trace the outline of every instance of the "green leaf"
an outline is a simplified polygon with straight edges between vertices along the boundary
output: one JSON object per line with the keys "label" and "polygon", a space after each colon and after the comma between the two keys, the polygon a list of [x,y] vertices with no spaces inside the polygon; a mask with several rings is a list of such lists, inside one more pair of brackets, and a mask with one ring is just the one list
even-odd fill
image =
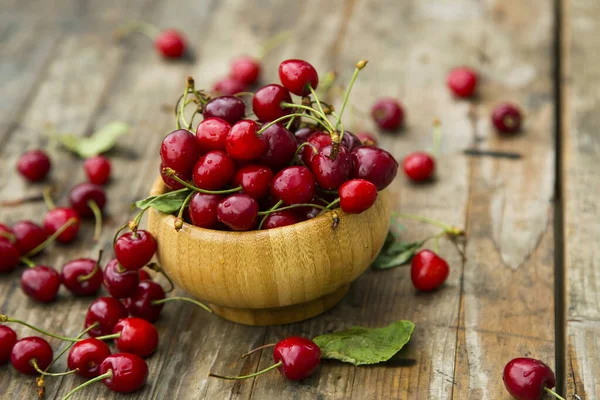
{"label": "green leaf", "polygon": [[118,138],[128,132],[129,126],[122,122],[110,122],[89,137],[83,137],[71,134],[55,134],[51,136],[58,141],[67,149],[83,158],[87,158],[101,154],[112,149],[117,142]]}
{"label": "green leaf", "polygon": [[413,322],[406,320],[400,320],[382,328],[374,328],[354,327],[343,331],[317,336],[312,340],[321,348],[321,357],[325,359],[335,359],[356,365],[374,364],[387,361],[395,355],[409,341],[415,326]]}
{"label": "green leaf", "polygon": [[161,212],[170,214],[179,210],[183,205],[191,190],[186,188],[166,193],[162,195],[155,196],[151,196],[145,199],[135,202],[134,206],[140,209],[145,210],[151,207]]}
{"label": "green leaf", "polygon": [[385,246],[373,262],[372,267],[374,269],[387,269],[403,265],[410,262],[415,253],[421,248],[425,241],[420,241],[416,242],[396,242]]}

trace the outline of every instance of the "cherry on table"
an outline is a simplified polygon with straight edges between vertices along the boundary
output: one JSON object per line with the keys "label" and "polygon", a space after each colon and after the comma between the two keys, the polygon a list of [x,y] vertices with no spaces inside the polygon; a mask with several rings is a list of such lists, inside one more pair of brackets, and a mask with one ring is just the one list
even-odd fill
{"label": "cherry on table", "polygon": [[103,277],[103,282],[104,286],[112,297],[119,299],[131,296],[135,291],[140,280],[141,273],[146,271],[126,270],[120,271],[118,260],[116,258],[109,261],[104,270]]}
{"label": "cherry on table", "polygon": [[356,134],[357,137],[363,145],[368,146],[377,146],[378,142],[376,138],[372,133],[368,132],[360,132]]}
{"label": "cherry on table", "polygon": [[494,108],[492,112],[492,122],[498,131],[502,133],[512,134],[516,133],[520,130],[522,118],[521,113],[518,107],[510,103],[503,103]]}
{"label": "cherry on table", "polygon": [[11,364],[21,373],[29,375],[39,374],[33,365],[34,361],[40,370],[44,370],[49,366],[53,358],[53,350],[46,340],[42,338],[33,336],[23,338],[17,341],[12,348],[11,355]]}
{"label": "cherry on table", "polygon": [[508,392],[517,400],[541,400],[547,392],[555,397],[562,399],[555,392],[551,390],[556,384],[555,374],[549,366],[539,360],[531,358],[520,357],[512,360],[505,366],[503,373],[503,378],[504,384]]}
{"label": "cherry on table", "polygon": [[179,129],[168,134],[163,140],[161,144],[160,153],[162,167],[168,167],[185,176],[190,174],[200,154],[200,151],[197,139],[191,132],[183,129]]}
{"label": "cherry on table", "polygon": [[72,208],[82,217],[88,217],[95,216],[94,211],[94,206],[89,204],[94,202],[101,213],[106,204],[106,195],[103,188],[101,186],[90,183],[82,183],[72,188],[69,198]]}
{"label": "cherry on table", "polygon": [[226,138],[226,150],[228,155],[233,159],[237,161],[250,161],[258,159],[268,151],[269,147],[267,142],[262,136],[258,135],[259,128],[257,122],[250,120],[242,120],[233,125]]}
{"label": "cherry on table", "polygon": [[277,200],[281,200],[286,205],[290,205],[303,203],[307,203],[313,198],[315,191],[315,179],[312,173],[307,167],[299,166],[293,166],[284,169],[277,173],[273,179],[270,192],[273,197]]}
{"label": "cherry on table", "polygon": [[377,198],[377,187],[372,183],[362,179],[353,179],[346,182],[339,187],[338,192],[340,200],[340,206],[344,212],[358,214],[370,208],[375,202]]}
{"label": "cherry on table", "polygon": [[242,56],[235,59],[231,62],[230,69],[230,73],[231,77],[248,85],[254,84],[258,79],[260,75],[261,70],[261,66],[260,61],[252,57],[248,56]]}
{"label": "cherry on table", "polygon": [[209,118],[214,117],[222,119],[232,125],[243,119],[245,115],[246,106],[243,100],[238,97],[232,96],[221,96],[213,99],[204,106],[203,112],[204,118]]}
{"label": "cherry on table", "polygon": [[21,255],[25,255],[43,243],[49,236],[44,228],[43,228],[31,221],[19,221],[12,226],[12,230],[16,239],[16,245]]}
{"label": "cherry on table", "polygon": [[110,162],[106,157],[99,155],[88,158],[84,162],[84,169],[89,181],[94,184],[100,185],[104,185],[110,178],[111,166]]}
{"label": "cherry on table", "polygon": [[354,162],[353,178],[364,179],[371,182],[376,186],[378,190],[383,190],[393,181],[396,176],[398,167],[398,163],[390,153],[378,147],[370,146],[361,146],[352,151],[353,162]]}
{"label": "cherry on table", "polygon": [[306,142],[312,146],[305,146],[302,150],[302,160],[304,164],[308,166],[311,162],[313,157],[321,150],[327,146],[332,144],[332,140],[330,135],[325,132],[319,131],[310,136]]}
{"label": "cherry on table", "polygon": [[88,258],[81,258],[70,261],[63,266],[60,277],[63,284],[68,290],[77,295],[82,296],[88,296],[95,295],[101,287],[103,279],[103,275],[102,270],[99,266],[100,260],[96,260]]}
{"label": "cherry on table", "polygon": [[230,96],[246,91],[246,84],[241,81],[231,77],[226,77],[217,81],[213,86],[213,92],[220,96]]}
{"label": "cherry on table", "polygon": [[85,328],[88,328],[97,322],[99,324],[88,332],[89,337],[96,337],[111,334],[115,325],[119,320],[128,316],[128,312],[124,305],[118,300],[111,297],[100,297],[91,304],[87,311],[85,319]]}
{"label": "cherry on table", "polygon": [[271,182],[274,175],[272,170],[265,166],[256,164],[250,164],[239,169],[235,174],[233,180],[233,186],[241,186],[244,193],[258,200],[268,195]]}
{"label": "cherry on table", "polygon": [[34,267],[28,268],[21,274],[21,288],[26,295],[40,302],[48,303],[54,301],[57,297],[61,282],[60,276],[57,271],[50,267],[42,265],[39,265]]}
{"label": "cherry on table", "polygon": [[122,267],[127,270],[138,270],[148,264],[156,252],[157,244],[153,235],[149,232],[144,230],[139,229],[135,232],[128,232],[118,237],[114,245],[115,256]]}
{"label": "cherry on table", "polygon": [[6,273],[14,270],[18,265],[20,257],[20,253],[17,245],[4,237],[0,237],[0,273]]}
{"label": "cherry on table", "polygon": [[310,162],[310,168],[319,187],[326,190],[332,190],[336,189],[350,178],[353,168],[353,162],[351,154],[344,146],[339,146],[337,155],[333,159],[333,145],[328,145],[313,156]]}
{"label": "cherry on table", "polygon": [[376,101],[371,110],[372,117],[378,126],[382,129],[390,131],[394,131],[400,128],[403,123],[404,117],[404,111],[402,105],[397,100],[390,98],[383,98]]}
{"label": "cherry on table", "polygon": [[466,67],[458,67],[453,69],[448,73],[447,80],[447,84],[450,90],[457,96],[463,98],[468,98],[474,95],[477,86],[478,78],[477,73],[473,69]]}
{"label": "cherry on table", "polygon": [[435,160],[430,154],[423,152],[413,152],[406,156],[402,164],[406,176],[412,181],[419,182],[430,180],[433,176],[435,168]]}
{"label": "cherry on table", "polygon": [[217,213],[218,221],[223,223],[236,231],[244,231],[252,229],[255,225],[259,210],[258,204],[254,198],[246,194],[236,193],[222,200],[217,207]]}
{"label": "cherry on table", "polygon": [[27,152],[20,156],[17,162],[17,171],[26,179],[31,182],[35,182],[43,180],[47,175],[51,168],[51,162],[46,153],[41,150],[34,150]]}
{"label": "cherry on table", "polygon": [[298,147],[296,140],[292,133],[280,124],[277,123],[269,127],[262,133],[262,138],[268,143],[268,149],[266,153],[258,159],[258,162],[265,165],[275,171],[277,171],[285,167],[290,165]]}
{"label": "cherry on table", "polygon": [[74,208],[66,207],[58,207],[48,211],[44,217],[43,224],[44,228],[48,235],[52,235],[70,221],[75,221],[69,225],[56,239],[59,243],[69,243],[74,240],[78,233],[81,220],[79,215]]}
{"label": "cherry on table", "polygon": [[[217,222],[217,209],[219,202],[224,198],[220,195],[199,193],[195,193],[190,200],[188,211],[191,222],[194,226],[196,226],[207,229],[214,227]],[[237,185],[237,184],[234,179],[234,184]]]}
{"label": "cherry on table", "polygon": [[154,322],[158,320],[161,311],[164,306],[163,303],[154,304],[155,301],[165,299],[166,297],[164,290],[158,283],[151,281],[140,281],[134,294],[124,302],[130,314],[135,317],[141,318],[150,322]]}
{"label": "cherry on table", "polygon": [[100,374],[100,365],[111,353],[108,345],[104,342],[95,338],[87,338],[75,343],[68,354],[67,363],[70,370],[78,370],[77,374],[86,378],[94,378]]}
{"label": "cherry on table", "polygon": [[142,318],[130,317],[119,320],[113,330],[113,334],[119,334],[119,337],[115,339],[115,343],[120,352],[136,354],[141,357],[146,357],[154,353],[158,345],[159,337],[156,328],[149,322]]}
{"label": "cherry on table", "polygon": [[218,190],[222,188],[226,185],[231,182],[236,169],[234,161],[224,151],[218,150],[214,150],[200,157],[196,163],[193,169],[192,179],[196,187],[206,190]]}
{"label": "cherry on table", "polygon": [[421,291],[431,291],[436,289],[444,283],[448,277],[449,273],[449,267],[446,261],[430,250],[425,249],[416,253],[413,258],[411,264],[411,279],[414,287]]}
{"label": "cherry on table", "polygon": [[154,45],[159,54],[166,58],[176,59],[182,57],[185,53],[187,49],[187,44],[183,35],[180,31],[173,29],[168,29],[159,33],[154,40]]}
{"label": "cherry on table", "polygon": [[277,211],[270,214],[266,217],[262,225],[262,229],[272,229],[295,224],[302,221],[302,217],[292,210],[283,210],[281,211]]}
{"label": "cherry on table", "polygon": [[231,124],[220,118],[211,117],[205,119],[199,123],[196,129],[196,136],[200,150],[202,154],[215,150],[225,150],[225,140],[227,135],[231,129]]}
{"label": "cherry on table", "polygon": [[310,88],[316,90],[318,86],[319,80],[318,74],[315,68],[311,64],[306,61],[297,59],[290,59],[282,62],[279,67],[279,77],[282,84],[289,91],[299,96],[305,96],[311,93]]}
{"label": "cherry on table", "polygon": [[12,349],[17,341],[17,336],[15,332],[9,327],[5,325],[0,325],[0,364],[6,363],[10,360]]}
{"label": "cherry on table", "polygon": [[270,84],[258,89],[255,93],[252,100],[252,108],[254,113],[259,120],[265,122],[269,122],[284,116],[292,112],[292,108],[284,108],[281,106],[281,102],[292,103],[291,95],[287,89],[280,85],[274,84]]}

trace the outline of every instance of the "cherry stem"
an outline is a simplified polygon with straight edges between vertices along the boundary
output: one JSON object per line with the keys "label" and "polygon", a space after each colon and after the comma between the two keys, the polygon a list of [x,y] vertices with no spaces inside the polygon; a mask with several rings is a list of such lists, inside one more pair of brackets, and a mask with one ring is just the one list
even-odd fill
{"label": "cherry stem", "polygon": [[300,152],[303,147],[308,146],[312,148],[313,150],[313,154],[317,154],[318,152],[317,148],[313,145],[311,143],[305,142],[298,146],[298,147],[292,159],[293,160],[297,158]]}
{"label": "cherry stem", "polygon": [[336,128],[340,128],[340,122],[349,98],[349,96],[359,72],[367,65],[368,61],[366,60],[360,60],[356,65],[356,67],[348,87],[345,93],[344,98],[340,112],[337,118]]}
{"label": "cherry stem", "polygon": [[173,282],[172,280],[166,272],[156,263],[151,263],[147,265],[148,268],[154,271],[163,275],[168,282],[170,287],[164,292],[168,293],[173,291],[175,287]]}
{"label": "cherry stem", "polygon": [[121,335],[120,331],[119,333],[109,334],[110,335],[97,336],[96,339],[99,340],[103,340],[101,341],[107,340],[118,339]]}
{"label": "cherry stem", "polygon": [[320,205],[307,203],[298,203],[300,204],[295,204],[273,210],[270,210],[259,212],[258,215],[267,215],[271,213],[276,212],[302,207],[314,207],[323,210],[327,209],[325,207]]}
{"label": "cherry stem", "polygon": [[198,301],[188,298],[184,297],[174,296],[175,297],[170,297],[163,299],[151,301],[153,305],[163,304],[169,301],[177,300],[186,301],[196,305],[204,309],[210,313],[212,313],[212,311],[209,307],[202,303]]}
{"label": "cherry stem", "polygon": [[25,257],[30,257],[34,256],[43,250],[56,240],[57,237],[61,235],[64,231],[77,222],[76,218],[71,218],[64,224],[55,232],[43,242],[33,249],[26,254]]}
{"label": "cherry stem", "polygon": [[179,109],[176,115],[176,129],[181,129],[180,119],[184,121],[185,126],[190,127],[185,119],[184,113],[187,100],[187,96],[190,89],[195,92],[194,81],[190,76],[188,76],[184,93],[182,97],[182,101],[177,102],[180,104]]}
{"label": "cherry stem", "polygon": [[544,390],[551,395],[560,400],[566,400],[565,398],[561,396],[553,390],[547,387],[544,387]]}
{"label": "cherry stem", "polygon": [[340,127],[341,132],[340,137],[340,144],[343,139],[344,133],[345,135],[345,130],[343,122],[341,121],[341,117],[338,115],[333,111],[331,112],[332,116],[338,120],[339,120]]}
{"label": "cherry stem", "polygon": [[288,129],[288,131],[294,122],[296,118],[297,117],[294,117],[290,119],[286,125],[286,129]]}
{"label": "cherry stem", "polygon": [[16,238],[15,235],[11,234],[10,232],[0,231],[0,237],[6,238],[7,239],[11,242],[14,243],[16,242]]}
{"label": "cherry stem", "polygon": [[69,392],[62,400],[67,400],[74,394],[80,390],[96,382],[101,381],[105,379],[109,379],[113,377],[113,372],[112,370],[108,370],[107,372],[103,374],[89,380],[78,386]]}
{"label": "cherry stem", "polygon": [[[277,210],[280,205],[284,203],[283,202],[282,200],[279,200],[275,205],[268,210],[266,211],[271,212]],[[261,229],[269,214],[265,214],[261,220],[260,224],[259,222],[258,230],[262,230]]]}
{"label": "cherry stem", "polygon": [[118,28],[114,33],[114,38],[118,40],[127,35],[133,32],[139,32],[149,37],[150,39],[155,40],[161,31],[153,25],[145,21],[137,20],[129,23]]}
{"label": "cherry stem", "polygon": [[179,210],[177,217],[174,222],[175,228],[178,232],[183,226],[183,213],[185,209],[188,205],[191,200],[191,199],[195,194],[195,192],[190,192],[186,198],[185,199],[180,209]]}
{"label": "cherry stem", "polygon": [[263,43],[263,44],[258,56],[258,59],[261,60],[271,51],[290,38],[292,34],[292,30],[289,30],[280,32]]}
{"label": "cherry stem", "polygon": [[16,323],[27,327],[38,332],[50,337],[65,341],[76,342],[78,341],[78,339],[72,338],[67,337],[51,333],[34,326],[24,321],[12,318],[0,313],[0,322],[4,323],[7,322]]}
{"label": "cherry stem", "polygon": [[253,97],[254,95],[254,93],[253,92],[241,91],[243,92],[238,92],[233,95],[233,96],[237,97],[241,97],[246,96]]}
{"label": "cherry stem", "polygon": [[56,208],[56,206],[52,199],[51,192],[52,192],[52,188],[53,187],[49,186],[43,189],[43,198],[48,210],[52,210]]}
{"label": "cherry stem", "polygon": [[118,238],[120,233],[125,229],[128,228],[129,224],[126,224],[122,226],[115,232],[115,234],[113,238],[113,248]]}
{"label": "cherry stem", "polygon": [[[242,191],[242,186],[240,186],[230,189],[218,191],[213,191],[201,189],[185,181],[178,177],[173,169],[166,167],[162,171],[166,176],[170,177],[187,188],[187,189],[202,193],[209,194],[223,194],[236,193]],[[172,194],[174,192],[168,192]]]}
{"label": "cherry stem", "polygon": [[441,123],[439,119],[435,119],[433,122],[433,131],[434,143],[432,151],[433,156],[436,157],[439,151],[441,144],[442,134]]}
{"label": "cherry stem", "polygon": [[295,113],[293,114],[289,114],[276,119],[262,126],[260,130],[256,134],[260,135],[267,129],[273,125],[280,122],[290,118],[300,117],[304,117],[312,120],[316,122],[320,125],[324,127],[328,132],[332,132],[331,131],[330,127],[324,124],[323,121],[313,116],[308,114]]}
{"label": "cherry stem", "polygon": [[279,362],[269,367],[255,373],[249,375],[241,376],[227,376],[219,375],[212,373],[209,372],[209,377],[213,377],[228,380],[242,380],[255,377],[262,374],[279,367],[282,365],[282,361],[279,361]]}
{"label": "cherry stem", "polygon": [[289,103],[285,102],[281,102],[280,105],[281,108],[298,109],[300,109],[308,111],[313,113],[320,117],[320,118],[332,128],[333,128],[329,122],[325,114],[311,107],[300,104]]}
{"label": "cherry stem", "polygon": [[331,132],[335,131],[335,128],[327,118],[317,94],[316,93],[313,87],[309,84],[308,85],[309,89],[314,98],[315,102],[316,103],[319,110],[325,121],[329,127],[329,132]]}
{"label": "cherry stem", "polygon": [[454,227],[437,220],[422,216],[412,214],[400,213],[395,213],[395,216],[405,219],[409,219],[418,221],[430,224],[442,228],[448,235],[453,236],[460,236],[463,232],[461,229]]}
{"label": "cherry stem", "polygon": [[245,358],[254,353],[261,350],[268,348],[273,347],[277,344],[274,343],[270,343],[272,344],[266,344],[256,348],[242,355],[241,358]]}
{"label": "cherry stem", "polygon": [[338,197],[330,203],[323,209],[325,210],[329,210],[331,209],[338,204],[339,204],[340,200],[340,198]]}
{"label": "cherry stem", "polygon": [[102,228],[102,212],[95,201],[93,200],[89,200],[87,204],[88,206],[91,210],[94,216],[95,220],[95,226],[93,239],[94,241],[98,241],[100,237]]}
{"label": "cherry stem", "polygon": [[30,363],[33,367],[40,375],[47,376],[52,376],[57,377],[64,376],[79,372],[78,368],[64,372],[60,373],[51,373],[41,370],[38,365],[37,361],[35,358],[30,361]]}
{"label": "cherry stem", "polygon": [[23,256],[21,258],[20,256],[20,261],[26,265],[30,268],[34,268],[36,265],[32,260],[27,257]]}
{"label": "cherry stem", "polygon": [[[62,356],[63,355],[72,347],[73,347],[76,342],[69,342],[65,348],[61,350],[61,351],[52,361],[46,369],[46,371],[50,369]],[[80,339],[87,333],[91,330],[99,326],[99,322],[94,322],[94,323],[81,332],[77,337],[76,335],[76,339]]]}
{"label": "cherry stem", "polygon": [[100,269],[100,265],[103,254],[103,250],[101,249],[100,248],[98,255],[96,263],[93,269],[89,274],[85,275],[81,275],[77,277],[78,282],[84,282],[92,278]]}
{"label": "cherry stem", "polygon": [[12,207],[19,206],[26,203],[32,202],[36,202],[42,200],[43,200],[43,196],[38,194],[33,195],[29,196],[23,198],[11,200],[7,200],[0,202],[0,205],[4,207]]}

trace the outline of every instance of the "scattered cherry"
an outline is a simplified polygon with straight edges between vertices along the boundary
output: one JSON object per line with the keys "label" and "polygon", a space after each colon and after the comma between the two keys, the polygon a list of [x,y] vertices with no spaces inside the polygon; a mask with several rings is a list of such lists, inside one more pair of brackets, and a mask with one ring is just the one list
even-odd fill
{"label": "scattered cherry", "polygon": [[404,111],[401,105],[397,100],[390,98],[381,98],[372,106],[371,113],[372,117],[379,127],[382,129],[390,131],[394,131],[400,128],[403,123],[404,117]]}
{"label": "scattered cherry", "polygon": [[246,106],[243,100],[234,96],[221,96],[213,99],[204,106],[203,114],[205,118],[216,117],[224,120],[233,125],[244,118]]}
{"label": "scattered cherry", "polygon": [[120,236],[115,242],[114,247],[115,256],[123,268],[127,270],[138,270],[148,264],[156,252],[157,244],[153,235],[147,231],[138,229],[136,232],[128,232]]}
{"label": "scattered cherry", "polygon": [[262,165],[258,165],[250,164],[239,169],[235,174],[233,180],[233,186],[241,186],[244,193],[258,200],[268,195],[271,182],[274,175],[271,169]]}
{"label": "scattered cherry", "polygon": [[547,392],[558,398],[555,392],[551,390],[556,384],[556,380],[555,375],[551,368],[541,361],[536,359],[522,357],[511,360],[505,367],[503,373],[503,381],[508,392],[517,400],[541,400]]}
{"label": "scattered cherry", "polygon": [[199,193],[195,193],[192,197],[190,201],[188,210],[190,219],[193,225],[203,228],[209,229],[215,226],[217,222],[217,209],[218,205],[223,198],[221,195]]}
{"label": "scattered cherry", "polygon": [[20,257],[20,253],[18,248],[16,244],[5,238],[0,237],[0,273],[4,273],[12,271],[18,266],[19,261]]}
{"label": "scattered cherry", "polygon": [[243,92],[246,90],[246,86],[244,82],[231,77],[227,77],[221,79],[215,83],[213,87],[213,91],[218,95],[223,96],[228,96]]}
{"label": "scattered cherry", "polygon": [[157,348],[159,339],[157,330],[151,323],[142,318],[130,317],[118,321],[114,328],[113,333],[120,335],[115,340],[116,345],[120,352],[136,354],[141,357],[146,357],[152,354]]}
{"label": "scattered cherry", "polygon": [[64,286],[73,293],[80,296],[88,296],[95,295],[101,287],[103,279],[103,274],[101,269],[99,266],[99,260],[95,260],[88,258],[82,258],[80,259],[72,260],[63,266],[60,277]]}
{"label": "scattered cherry", "polygon": [[118,260],[115,258],[110,261],[104,269],[103,278],[103,282],[104,286],[112,297],[119,299],[131,296],[135,291],[140,280],[141,270],[139,272],[135,270],[126,270],[120,271]]}
{"label": "scattered cherry", "polygon": [[338,190],[340,201],[340,205],[343,211],[349,213],[360,213],[371,207],[375,202],[377,198],[377,187],[372,183],[362,179],[352,179],[342,184]]}
{"label": "scattered cherry", "polygon": [[302,221],[302,218],[298,214],[294,212],[296,210],[283,210],[281,211],[273,212],[266,217],[262,225],[262,229],[271,229],[290,225],[295,224]]}
{"label": "scattered cherry", "polygon": [[163,140],[161,146],[160,153],[162,164],[161,168],[168,167],[185,176],[190,175],[200,153],[198,142],[195,136],[191,132],[181,129],[169,133]]}
{"label": "scattered cherry", "polygon": [[268,151],[257,161],[261,164],[265,165],[275,171],[277,171],[285,167],[290,165],[297,149],[297,143],[293,134],[280,124],[274,124],[266,129],[262,134],[262,138],[268,143]]}
{"label": "scattered cherry", "polygon": [[284,108],[281,106],[281,102],[292,103],[292,99],[288,90],[282,86],[275,84],[270,84],[258,89],[255,93],[252,100],[252,109],[256,116],[260,121],[267,122],[277,119],[292,112],[292,109],[288,108]]}
{"label": "scattered cherry", "polygon": [[353,178],[364,179],[369,181],[376,185],[378,190],[383,190],[393,181],[396,176],[398,167],[398,163],[390,153],[380,148],[372,146],[362,146],[353,150],[352,153],[354,164]]}
{"label": "scattered cherry", "polygon": [[291,92],[299,96],[305,96],[311,93],[310,88],[317,89],[319,80],[318,74],[314,67],[309,63],[303,60],[291,59],[282,62],[279,67],[279,75],[282,85]]}
{"label": "scattered cherry", "polygon": [[164,305],[163,303],[154,304],[155,301],[165,299],[166,297],[164,290],[158,283],[151,281],[140,281],[135,292],[125,303],[130,314],[135,317],[141,318],[150,322],[154,322],[158,320],[161,311]]}
{"label": "scattered cherry", "polygon": [[53,350],[47,341],[42,338],[31,336],[18,340],[14,345],[11,352],[11,362],[15,369],[24,374],[31,375],[35,375],[38,373],[33,364],[35,362],[40,370],[44,370],[51,364],[53,357]]}
{"label": "scattered cherry", "polygon": [[315,178],[307,167],[300,166],[293,166],[284,169],[277,173],[273,179],[271,186],[271,195],[278,200],[282,200],[284,204],[289,205],[304,203],[308,203],[313,197],[315,190]]}
{"label": "scattered cherry", "polygon": [[71,349],[68,355],[67,363],[70,370],[78,370],[77,374],[83,377],[90,378],[94,378],[100,374],[100,365],[111,353],[108,345],[104,342],[95,338],[88,338],[77,342]]}
{"label": "scattered cherry", "polygon": [[255,199],[248,195],[238,193],[230,196],[224,199],[218,204],[217,211],[218,220],[236,231],[244,231],[252,229],[255,224],[259,210],[259,206]]}
{"label": "scattered cherry", "polygon": [[43,243],[49,236],[45,229],[36,224],[31,221],[21,221],[13,224],[12,230],[16,239],[16,245],[21,255],[25,255]]}
{"label": "scattered cherry", "polygon": [[260,61],[252,57],[248,56],[241,56],[232,61],[231,65],[231,69],[230,73],[231,77],[248,85],[254,84],[258,80],[261,70],[261,66]]}
{"label": "scattered cherry", "polygon": [[494,108],[492,115],[492,121],[497,130],[502,133],[514,134],[520,130],[522,117],[518,107],[509,103],[504,103]]}
{"label": "scattered cherry", "polygon": [[0,325],[0,364],[7,363],[10,359],[12,349],[14,345],[17,341],[17,336],[15,332],[9,327],[4,325]]}
{"label": "scattered cherry", "polygon": [[431,179],[434,173],[435,167],[435,160],[430,154],[423,152],[413,152],[406,156],[406,157],[403,161],[403,168],[405,173],[410,180],[417,182],[425,181]]}
{"label": "scattered cherry", "polygon": [[463,98],[468,98],[473,96],[477,86],[478,78],[477,73],[473,69],[466,67],[459,67],[451,70],[448,75],[447,80],[447,84],[451,91],[457,96]]}
{"label": "scattered cherry", "polygon": [[51,235],[60,229],[71,220],[75,221],[69,225],[56,239],[58,242],[65,243],[69,243],[74,240],[78,233],[80,225],[80,219],[79,215],[74,208],[64,207],[57,207],[47,212],[42,223],[47,234]]}
{"label": "scattered cherry", "polygon": [[98,326],[91,329],[87,334],[91,337],[96,337],[111,334],[115,325],[119,320],[128,316],[128,312],[124,305],[118,300],[111,297],[98,297],[90,306],[86,314],[85,323],[85,328],[88,328],[98,322]]}
{"label": "scattered cherry", "polygon": [[185,54],[187,47],[186,41],[183,35],[180,31],[173,29],[169,29],[161,32],[154,40],[154,45],[156,49],[163,57],[167,58],[176,59],[181,57]]}
{"label": "scattered cherry", "polygon": [[104,190],[101,186],[90,183],[82,183],[73,188],[70,193],[70,200],[72,208],[82,217],[87,217],[94,216],[93,206],[90,206],[90,202],[95,203],[99,210],[102,211],[106,204],[106,196]]}
{"label": "scattered cherry", "polygon": [[47,266],[39,265],[34,267],[26,269],[21,276],[21,287],[25,294],[38,301],[46,303],[54,301],[57,296],[61,281],[60,276],[54,269]]}
{"label": "scattered cherry", "polygon": [[415,288],[421,291],[431,291],[436,289],[444,283],[448,277],[449,273],[449,267],[446,261],[430,250],[425,249],[418,252],[414,255],[411,264],[411,279]]}
{"label": "scattered cherry", "polygon": [[99,155],[88,158],[84,161],[84,169],[89,181],[94,184],[99,185],[104,185],[110,179],[111,165],[109,160],[103,156]]}
{"label": "scattered cherry", "polygon": [[41,150],[33,150],[28,152],[27,152],[20,156],[17,162],[17,170],[26,180],[33,182],[41,181],[46,177],[51,168],[51,162],[46,153]]}
{"label": "scattered cherry", "polygon": [[340,185],[349,180],[352,173],[353,166],[353,162],[351,154],[344,146],[339,146],[337,155],[333,158],[333,146],[329,144],[312,157],[310,164],[310,168],[319,187],[326,190],[330,190],[337,189]]}
{"label": "scattered cherry", "polygon": [[249,161],[256,160],[267,152],[269,147],[266,141],[263,137],[258,135],[259,128],[257,122],[250,120],[242,120],[232,126],[232,127],[226,138],[226,150],[228,155],[236,161]]}
{"label": "scattered cherry", "polygon": [[200,150],[202,154],[215,150],[225,150],[225,140],[227,135],[231,129],[231,124],[220,118],[211,117],[200,122],[196,129],[196,136]]}
{"label": "scattered cherry", "polygon": [[224,151],[218,150],[214,150],[200,157],[196,163],[193,170],[193,181],[197,188],[208,190],[218,190],[224,186],[231,182],[236,169],[235,163]]}

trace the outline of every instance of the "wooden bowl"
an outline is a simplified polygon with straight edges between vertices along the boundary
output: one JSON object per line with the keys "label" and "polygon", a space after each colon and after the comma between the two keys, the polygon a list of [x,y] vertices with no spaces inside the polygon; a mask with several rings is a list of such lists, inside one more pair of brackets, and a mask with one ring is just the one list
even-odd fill
{"label": "wooden bowl", "polygon": [[[347,292],[351,283],[368,268],[382,247],[388,231],[391,211],[389,192],[384,190],[370,209],[360,214],[347,214],[338,209],[310,220],[289,226],[267,230],[243,232],[230,232],[204,229],[186,223],[178,233],[174,228],[175,216],[149,209],[148,228],[158,241],[157,257],[162,267],[175,283],[202,301],[207,302],[217,315],[235,322],[250,325],[267,325],[291,323],[314,317],[333,307]],[[167,189],[160,176],[152,186],[151,195],[163,194]],[[332,227],[335,214],[340,219],[336,227]]]}

